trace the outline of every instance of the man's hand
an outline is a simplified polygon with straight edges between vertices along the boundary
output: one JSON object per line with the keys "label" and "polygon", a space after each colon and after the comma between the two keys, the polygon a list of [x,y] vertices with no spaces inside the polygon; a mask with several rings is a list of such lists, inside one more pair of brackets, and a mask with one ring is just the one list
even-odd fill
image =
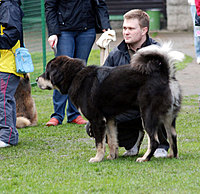
{"label": "man's hand", "polygon": [[51,35],[48,39],[49,44],[52,49],[55,48],[56,48],[58,40],[58,39],[57,35]]}

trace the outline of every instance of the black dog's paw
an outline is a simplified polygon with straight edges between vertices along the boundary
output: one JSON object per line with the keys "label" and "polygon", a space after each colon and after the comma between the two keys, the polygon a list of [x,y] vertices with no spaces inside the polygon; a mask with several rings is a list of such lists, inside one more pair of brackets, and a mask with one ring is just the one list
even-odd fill
{"label": "black dog's paw", "polygon": [[85,128],[87,133],[90,137],[94,137],[94,136],[91,126],[90,122],[86,122],[88,123],[85,125]]}

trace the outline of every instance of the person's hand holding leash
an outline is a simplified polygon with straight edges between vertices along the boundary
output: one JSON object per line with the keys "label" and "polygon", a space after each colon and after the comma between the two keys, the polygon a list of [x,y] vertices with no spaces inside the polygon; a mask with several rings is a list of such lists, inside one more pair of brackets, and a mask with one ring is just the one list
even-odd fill
{"label": "person's hand holding leash", "polygon": [[48,39],[49,44],[52,49],[54,50],[54,54],[56,55],[57,51],[57,45],[58,39],[57,35],[51,35]]}

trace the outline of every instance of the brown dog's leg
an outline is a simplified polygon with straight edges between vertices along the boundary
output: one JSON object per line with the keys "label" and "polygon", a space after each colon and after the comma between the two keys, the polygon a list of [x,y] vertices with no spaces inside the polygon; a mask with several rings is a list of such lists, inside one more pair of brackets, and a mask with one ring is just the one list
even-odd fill
{"label": "brown dog's leg", "polygon": [[31,100],[33,100],[32,109],[31,107],[32,112],[33,116],[32,114],[31,122],[31,126],[36,126],[38,121],[37,112],[34,99]]}
{"label": "brown dog's leg", "polygon": [[107,136],[108,144],[110,151],[109,156],[106,158],[111,160],[117,158],[118,156],[118,148],[117,133],[117,128],[114,120],[109,120],[107,123]]}

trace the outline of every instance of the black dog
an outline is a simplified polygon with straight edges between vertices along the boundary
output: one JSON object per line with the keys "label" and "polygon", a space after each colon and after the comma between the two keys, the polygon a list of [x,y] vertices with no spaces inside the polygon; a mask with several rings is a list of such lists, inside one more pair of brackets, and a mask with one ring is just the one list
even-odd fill
{"label": "black dog", "polygon": [[181,93],[179,85],[175,78],[174,63],[177,60],[182,60],[184,54],[174,51],[170,51],[169,45],[160,47],[153,45],[139,50],[133,57],[130,65],[124,65],[113,68],[93,66],[85,66],[81,60],[77,59],[73,59],[66,56],[62,56],[54,58],[47,64],[45,72],[36,80],[38,85],[42,89],[57,89],[63,94],[68,94],[76,107],[80,108],[85,117],[89,120],[96,144],[97,152],[96,156],[90,159],[90,162],[99,162],[103,160],[105,153],[105,137],[107,134],[107,140],[110,151],[108,159],[115,159],[118,155],[117,131],[115,123],[115,116],[127,110],[136,106],[140,107],[144,128],[148,136],[148,149],[143,157],[137,159],[138,162],[149,161],[158,145],[158,141],[157,134],[161,124],[164,124],[170,144],[170,150],[169,157],[177,157],[177,145],[176,132],[171,122],[176,118],[181,106]]}

